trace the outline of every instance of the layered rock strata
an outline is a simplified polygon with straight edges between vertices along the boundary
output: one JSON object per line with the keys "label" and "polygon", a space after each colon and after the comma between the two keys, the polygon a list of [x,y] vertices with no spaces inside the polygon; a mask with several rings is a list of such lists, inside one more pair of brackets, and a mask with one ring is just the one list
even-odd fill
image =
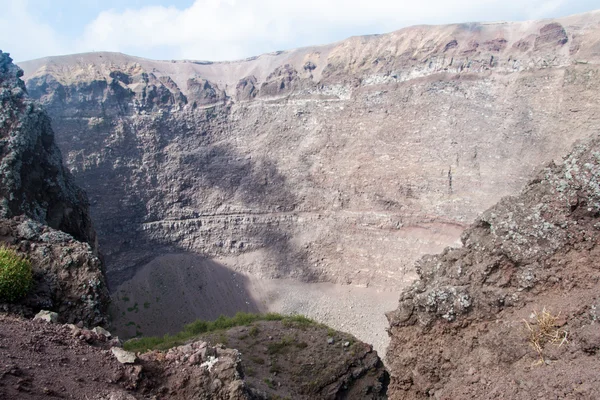
{"label": "layered rock strata", "polygon": [[265,277],[286,277],[392,288],[413,278],[413,260],[454,243],[471,220],[502,197],[521,189],[538,166],[564,154],[574,142],[599,127],[598,115],[600,14],[596,12],[566,18],[523,23],[467,24],[410,27],[390,34],[351,38],[335,44],[274,53],[235,62],[154,61],[112,53],[93,53],[43,59],[22,63],[29,92],[47,106],[69,169],[90,195],[92,212],[106,256],[109,280],[116,286],[157,255],[172,251],[194,251],[217,259],[232,268]]}

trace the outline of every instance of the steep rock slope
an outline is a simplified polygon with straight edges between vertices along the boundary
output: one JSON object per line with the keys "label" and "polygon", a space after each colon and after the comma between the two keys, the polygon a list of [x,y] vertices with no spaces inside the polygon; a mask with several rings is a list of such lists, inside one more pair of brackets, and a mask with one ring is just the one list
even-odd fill
{"label": "steep rock slope", "polygon": [[34,278],[33,288],[27,296],[16,304],[0,304],[0,310],[16,312],[29,316],[43,308],[59,312],[62,320],[66,322],[82,322],[88,325],[95,325],[105,323],[108,294],[96,246],[96,237],[88,212],[88,205],[85,193],[77,187],[68,171],[63,167],[61,154],[55,143],[49,117],[37,102],[27,96],[21,70],[13,64],[8,54],[0,52],[0,169],[1,173],[0,192],[0,244],[14,249],[31,260]]}
{"label": "steep rock slope", "polygon": [[519,196],[504,198],[495,206],[484,212],[462,236],[463,248],[446,250],[437,256],[426,256],[417,263],[419,280],[402,294],[398,310],[389,313],[391,343],[386,357],[392,376],[392,398],[405,399],[433,397],[441,399],[544,398],[598,398],[600,383],[595,372],[600,364],[597,355],[600,343],[597,315],[600,274],[598,269],[600,214],[600,137],[596,133],[592,139],[576,146],[560,165],[550,164],[530,182]]}
{"label": "steep rock slope", "polygon": [[600,13],[596,12],[551,21],[414,27],[383,35],[353,38],[331,45],[279,52],[236,62],[155,61],[111,53],[94,53],[41,59],[22,63],[29,92],[48,108],[68,167],[90,195],[92,212],[106,256],[109,280],[116,286],[157,255],[172,250],[198,252],[215,258],[229,267],[261,276],[294,278],[386,287],[403,285],[415,259],[456,242],[466,223],[503,196],[520,189],[537,166],[565,153],[573,142],[599,126],[599,107]]}
{"label": "steep rock slope", "polygon": [[49,117],[39,104],[27,96],[25,85],[21,78],[24,72],[14,65],[8,54],[0,52],[0,141],[1,148],[0,169],[2,176],[0,191],[0,216],[7,218],[18,215],[25,215],[41,223],[70,234],[80,241],[87,242],[95,248],[96,240],[88,212],[88,202],[85,194],[75,183],[68,171],[63,167],[61,152],[55,143]]}

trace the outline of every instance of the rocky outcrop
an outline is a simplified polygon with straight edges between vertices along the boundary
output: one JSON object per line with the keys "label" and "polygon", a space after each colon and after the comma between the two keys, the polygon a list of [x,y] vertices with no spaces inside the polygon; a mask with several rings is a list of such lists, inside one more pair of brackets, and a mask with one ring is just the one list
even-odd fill
{"label": "rocky outcrop", "polygon": [[26,215],[41,223],[71,234],[77,239],[88,243],[96,250],[96,238],[88,213],[88,204],[86,194],[77,187],[68,171],[63,168],[61,152],[55,144],[50,119],[37,103],[27,97],[24,81],[20,79],[23,73],[18,67],[13,64],[8,54],[0,52],[0,144],[1,148],[0,169],[2,176],[0,190],[0,217],[7,218],[18,215]]}
{"label": "rocky outcrop", "polygon": [[[315,332],[311,327],[288,325],[284,328],[286,336],[281,336],[281,326],[272,330],[262,330],[268,326],[255,327],[254,331],[267,338],[266,342],[259,341],[255,334],[248,335],[249,327],[220,332],[221,337],[239,337],[240,329],[244,329],[246,341],[253,348],[243,352],[201,340],[193,340],[188,343],[162,351],[152,351],[135,355],[123,350],[115,338],[111,339],[105,330],[96,329],[92,330],[41,321],[25,320],[0,313],[0,354],[4,358],[0,370],[0,395],[4,398],[33,399],[57,396],[103,400],[167,399],[221,399],[226,400],[290,398],[299,399],[384,399],[387,386],[387,375],[376,353],[366,344],[354,341],[328,344],[326,340],[327,328],[320,326],[314,343],[298,342],[298,346],[289,340],[306,339]],[[294,358],[287,358],[291,354],[289,348],[295,349]],[[255,365],[262,365],[265,371],[258,371]],[[276,361],[265,363],[264,358]]]}
{"label": "rocky outcrop", "polygon": [[197,77],[188,79],[187,84],[187,96],[192,106],[204,106],[225,101],[227,97],[224,91],[219,89],[207,80]]}
{"label": "rocky outcrop", "polygon": [[76,323],[81,322],[88,326],[103,325],[107,323],[106,316],[109,299],[100,259],[94,253],[90,245],[76,240],[70,235],[48,227],[28,218],[22,216],[9,219],[0,218],[0,243],[5,246],[9,246],[30,260],[32,264],[34,282],[28,296],[14,304],[0,304],[0,310],[31,317],[41,309],[52,310],[58,312],[60,321],[64,323]]}
{"label": "rocky outcrop", "polygon": [[290,64],[286,64],[277,68],[267,76],[265,82],[263,82],[260,88],[259,95],[267,97],[270,96],[279,96],[289,94],[296,89],[297,91],[299,84],[299,76],[297,71]]}
{"label": "rocky outcrop", "polygon": [[559,165],[551,164],[538,173],[519,196],[504,198],[495,206],[484,212],[462,236],[463,248],[448,249],[436,256],[426,256],[417,263],[419,279],[402,294],[398,309],[388,314],[391,341],[386,359],[392,375],[392,398],[497,398],[500,394],[513,399],[569,395],[574,390],[587,399],[598,397],[599,381],[589,372],[599,367],[596,353],[599,343],[595,334],[597,294],[600,289],[600,275],[597,265],[600,217],[600,137],[596,134],[590,140],[578,145]]}
{"label": "rocky outcrop", "polygon": [[534,47],[537,51],[544,48],[553,48],[562,46],[568,43],[569,39],[564,27],[558,23],[554,22],[549,24],[548,24],[541,28],[539,34],[540,35],[535,38]]}
{"label": "rocky outcrop", "polygon": [[292,398],[301,400],[320,399],[368,399],[372,400],[386,398],[386,394],[389,376],[376,351],[369,345],[358,340],[350,334],[334,331],[325,326],[305,321],[301,323],[289,320],[283,321],[260,321],[248,326],[232,328],[226,332],[212,335],[205,335],[205,340],[215,343],[225,342],[229,346],[239,350],[239,359],[244,372],[244,379],[251,392],[263,398]]}
{"label": "rocky outcrop", "polygon": [[244,381],[244,374],[241,362],[240,353],[236,350],[228,349],[223,346],[210,346],[205,342],[194,342],[187,345],[173,348],[166,352],[157,351],[146,353],[141,356],[141,362],[144,369],[144,381],[141,382],[140,389],[142,393],[152,394],[157,392],[157,387],[160,395],[175,399],[239,399],[258,399],[267,398],[253,394]]}
{"label": "rocky outcrop", "polygon": [[27,297],[14,304],[0,304],[1,309],[31,316],[42,308],[58,312],[63,322],[81,322],[92,325],[105,323],[108,294],[98,253],[95,233],[88,212],[88,201],[84,192],[76,186],[70,173],[63,167],[61,154],[55,143],[50,123],[50,119],[40,105],[27,96],[21,70],[13,64],[8,54],[0,52],[0,168],[2,175],[0,186],[0,242],[28,258],[33,266],[34,284]]}
{"label": "rocky outcrop", "polygon": [[236,86],[236,100],[238,101],[251,100],[257,96],[258,90],[256,86],[257,82],[256,77],[252,76],[248,76],[240,80]]}

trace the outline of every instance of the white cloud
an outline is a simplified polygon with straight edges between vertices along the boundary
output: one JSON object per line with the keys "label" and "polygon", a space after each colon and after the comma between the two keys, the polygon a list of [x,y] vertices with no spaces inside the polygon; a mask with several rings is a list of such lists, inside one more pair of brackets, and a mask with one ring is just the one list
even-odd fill
{"label": "white cloud", "polygon": [[61,38],[51,26],[35,19],[29,11],[28,7],[30,3],[26,0],[19,0],[17,1],[0,2],[2,13],[0,13],[0,50],[11,53],[11,57],[18,61],[39,57],[41,49],[45,55],[60,54],[68,50],[67,39]]}
{"label": "white cloud", "polygon": [[414,1],[410,0],[197,0],[188,8],[154,6],[128,9],[120,12],[112,10],[103,11],[87,24],[79,38],[62,38],[49,26],[36,21],[27,14],[27,0],[8,1],[8,13],[3,6],[3,13],[0,17],[0,47],[19,40],[13,47],[17,59],[66,52],[101,51],[118,51],[151,58],[178,58],[220,60],[241,58],[266,52],[314,44],[321,44],[343,39],[351,35],[388,32],[412,24],[430,24],[486,20],[543,18],[565,7],[566,0],[443,0]]}

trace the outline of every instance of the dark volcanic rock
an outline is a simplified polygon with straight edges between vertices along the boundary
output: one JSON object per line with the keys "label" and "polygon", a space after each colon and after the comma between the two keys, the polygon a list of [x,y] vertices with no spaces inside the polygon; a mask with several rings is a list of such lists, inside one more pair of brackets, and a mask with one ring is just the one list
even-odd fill
{"label": "dark volcanic rock", "polygon": [[187,85],[188,99],[190,103],[202,106],[212,104],[226,100],[226,95],[224,92],[207,80],[196,77],[187,80]]}
{"label": "dark volcanic rock", "polygon": [[73,235],[76,239],[87,242],[96,250],[96,238],[88,212],[88,202],[85,193],[77,187],[68,171],[63,167],[61,154],[55,143],[49,117],[36,102],[27,97],[25,85],[21,80],[22,72],[12,61],[8,54],[0,52],[0,172],[2,176],[0,183],[0,216],[7,218],[18,215],[25,215],[39,222]]}
{"label": "dark volcanic rock", "polygon": [[32,263],[34,282],[30,293],[23,299],[15,304],[0,304],[0,310],[16,313],[31,317],[41,309],[56,311],[59,315],[59,321],[67,323],[83,322],[87,326],[105,325],[106,321],[106,309],[109,299],[100,260],[93,252],[89,244],[80,242],[64,232],[55,230],[23,216],[10,219],[0,218],[0,244],[14,249],[28,258]]}
{"label": "dark volcanic rock", "polygon": [[[600,278],[597,262],[600,234],[600,137],[596,134],[591,140],[577,146],[561,165],[550,164],[516,197],[507,197],[485,212],[462,236],[463,248],[447,250],[436,256],[426,256],[417,265],[419,280],[401,295],[399,309],[388,314],[391,340],[387,358],[392,377],[392,398],[423,398],[434,393],[439,398],[497,398],[500,392],[511,398],[567,396],[574,387],[587,386],[585,398],[598,398],[600,381],[590,372],[600,367],[594,348],[595,336],[588,333],[595,325]],[[538,349],[532,346],[531,335],[541,324],[539,315],[552,316],[547,338],[540,340]]]}
{"label": "dark volcanic rock", "polygon": [[[22,71],[13,64],[8,54],[0,52],[0,169],[2,176],[0,187],[0,242],[22,254],[32,261],[35,282],[27,297],[13,305],[1,304],[2,309],[30,316],[41,309],[57,311],[64,322],[82,322],[88,325],[104,324],[108,295],[101,264],[97,252],[96,238],[88,212],[88,202],[85,193],[75,185],[69,172],[63,167],[61,154],[56,145],[48,116],[37,103],[27,97],[24,83],[20,79]],[[60,91],[55,91],[57,97],[61,96]]]}
{"label": "dark volcanic rock", "polygon": [[253,99],[258,93],[258,89],[256,88],[257,80],[255,76],[250,76],[244,78],[239,81],[236,87],[236,100],[240,101]]}
{"label": "dark volcanic rock", "polygon": [[538,50],[546,48],[551,48],[555,47],[562,46],[568,42],[568,37],[566,32],[563,26],[559,23],[553,22],[542,27],[538,36],[535,41],[535,50]]}

